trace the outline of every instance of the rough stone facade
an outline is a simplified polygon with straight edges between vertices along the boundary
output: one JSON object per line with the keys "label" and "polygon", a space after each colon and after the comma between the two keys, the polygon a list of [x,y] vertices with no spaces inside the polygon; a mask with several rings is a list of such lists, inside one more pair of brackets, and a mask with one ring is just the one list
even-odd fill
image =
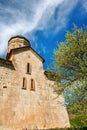
{"label": "rough stone facade", "polygon": [[34,128],[43,129],[54,128],[58,128],[62,127],[62,128],[71,126],[70,125],[69,120],[67,112],[65,105],[63,96],[57,97],[56,93],[54,93],[54,92],[51,86],[52,86],[53,82],[48,80],[44,74],[43,65],[44,59],[34,50],[32,49],[30,44],[26,38],[20,36],[16,36],[16,37],[11,38],[8,43],[8,46],[7,59],[1,59],[0,57],[0,130],[27,130],[24,128],[31,129],[36,129]]}

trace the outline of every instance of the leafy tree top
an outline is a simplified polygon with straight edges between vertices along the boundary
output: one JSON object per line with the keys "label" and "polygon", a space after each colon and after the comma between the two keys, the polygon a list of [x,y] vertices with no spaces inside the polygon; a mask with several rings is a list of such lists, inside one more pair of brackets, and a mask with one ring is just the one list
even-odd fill
{"label": "leafy tree top", "polygon": [[62,41],[60,44],[59,43],[57,49],[54,50],[54,59],[53,57],[54,63],[54,71],[58,73],[62,76],[62,78],[67,80],[72,81],[79,79],[79,80],[82,79],[86,79],[87,75],[87,35],[86,26],[84,29],[80,29],[75,26],[73,32],[69,32],[69,30],[66,34],[66,39],[63,43]]}

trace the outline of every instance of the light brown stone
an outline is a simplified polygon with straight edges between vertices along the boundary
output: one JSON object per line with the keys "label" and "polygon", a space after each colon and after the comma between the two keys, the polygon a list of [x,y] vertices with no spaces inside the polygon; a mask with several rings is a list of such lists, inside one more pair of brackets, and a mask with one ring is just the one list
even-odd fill
{"label": "light brown stone", "polygon": [[[38,55],[30,46],[30,44],[28,48],[26,47],[27,43],[24,47],[26,48],[23,48],[24,43],[27,40],[20,37],[15,37],[9,41],[10,42],[8,52],[11,55],[7,57],[9,61],[1,59],[0,60],[0,130],[23,130],[24,128],[31,129],[35,129],[36,125],[38,129],[56,128],[57,127],[59,128],[70,127],[69,119],[65,105],[64,99],[62,95],[58,97],[57,96],[57,95],[53,90],[51,86],[53,85],[53,81],[50,81],[45,77],[42,62],[43,62],[43,58]],[[31,85],[31,79],[33,78],[35,82],[35,90],[33,91],[30,89]],[[27,74],[27,63],[31,63],[30,64],[32,68],[31,74]],[[27,81],[26,84],[26,89],[22,89],[23,87],[23,77],[25,77]],[[14,43],[15,48],[21,47],[19,48],[21,49],[14,49],[12,45]],[[11,40],[12,40],[13,43],[11,45]]]}

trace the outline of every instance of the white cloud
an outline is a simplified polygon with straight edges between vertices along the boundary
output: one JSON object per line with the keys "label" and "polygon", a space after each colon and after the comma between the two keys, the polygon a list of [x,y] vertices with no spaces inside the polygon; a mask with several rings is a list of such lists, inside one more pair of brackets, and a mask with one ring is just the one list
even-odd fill
{"label": "white cloud", "polygon": [[[47,30],[47,28],[51,28],[52,27],[56,28],[56,32],[57,31],[66,25],[67,19],[67,17],[76,4],[78,0],[74,0],[74,2],[70,2],[70,0],[35,0],[16,0],[12,1],[10,0],[10,2],[6,4],[4,3],[5,4],[0,3],[0,55],[4,54],[6,50],[7,44],[8,39],[12,36],[15,35],[26,35],[27,33],[31,33],[36,30],[39,29],[43,30]],[[58,6],[59,9],[57,13],[57,18],[55,21],[54,16],[54,14],[55,10]],[[44,52],[45,54],[45,50],[44,48]]]}
{"label": "white cloud", "polygon": [[[42,20],[43,20],[44,23],[44,18],[49,20],[44,24],[46,24],[45,27],[46,29],[46,27],[51,28],[57,33],[59,30],[66,26],[67,23],[69,19],[69,15],[75,7],[77,4],[79,0],[75,0],[70,2],[70,0],[63,0],[65,1],[61,1],[63,2],[59,4],[59,7],[56,3],[56,6],[53,8],[52,9],[50,7],[49,12],[51,12],[52,11],[51,15],[49,17],[49,14],[45,15],[47,14],[45,14]],[[55,12],[56,13],[56,17],[55,14]],[[53,11],[51,10],[53,9]],[[55,11],[56,8],[56,12]]]}
{"label": "white cloud", "polygon": [[83,7],[83,10],[84,8],[87,13],[87,0],[83,0],[82,2],[81,0],[81,3]]}

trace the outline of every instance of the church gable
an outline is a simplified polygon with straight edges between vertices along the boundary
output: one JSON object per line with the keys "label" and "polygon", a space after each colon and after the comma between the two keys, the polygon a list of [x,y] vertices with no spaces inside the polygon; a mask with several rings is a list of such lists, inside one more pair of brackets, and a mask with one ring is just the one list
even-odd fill
{"label": "church gable", "polygon": [[[33,49],[33,48],[29,46],[25,46],[27,47],[22,47],[13,49],[11,50],[12,52],[10,53],[14,52],[12,53],[16,54],[28,51],[28,50],[32,52],[35,56],[36,57],[42,62],[46,61]],[[10,55],[12,55],[11,53]]]}
{"label": "church gable", "polygon": [[[23,66],[27,66],[28,62],[31,66],[32,64],[33,69],[37,68],[35,69],[40,70],[38,69],[42,68],[43,64],[42,66],[42,62],[44,62],[44,59],[31,48],[29,47],[22,47],[24,48],[19,48],[12,50],[12,54],[11,58],[12,56],[12,61],[15,67],[17,67],[21,69],[20,67]],[[24,69],[23,67],[22,69]]]}

